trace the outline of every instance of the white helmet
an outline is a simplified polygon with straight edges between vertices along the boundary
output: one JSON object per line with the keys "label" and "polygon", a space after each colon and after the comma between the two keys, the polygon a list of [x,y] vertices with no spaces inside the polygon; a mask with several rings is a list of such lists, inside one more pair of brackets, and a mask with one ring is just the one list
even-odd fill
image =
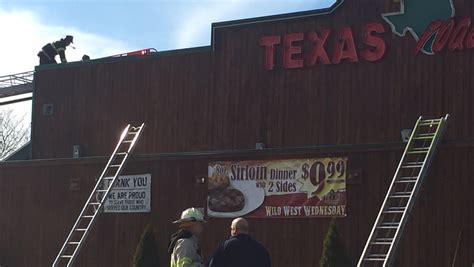
{"label": "white helmet", "polygon": [[193,207],[186,209],[181,213],[181,217],[180,219],[173,222],[175,224],[179,224],[185,222],[205,222],[203,213],[198,209]]}

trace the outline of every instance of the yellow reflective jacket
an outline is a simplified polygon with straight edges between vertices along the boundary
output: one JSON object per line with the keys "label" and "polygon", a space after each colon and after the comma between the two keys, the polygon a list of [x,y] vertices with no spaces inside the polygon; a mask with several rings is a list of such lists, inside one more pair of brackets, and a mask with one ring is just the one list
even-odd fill
{"label": "yellow reflective jacket", "polygon": [[171,255],[170,263],[170,267],[204,267],[203,259],[200,252],[200,248],[198,243],[198,239],[193,235],[192,237],[188,238],[182,238],[177,241]]}

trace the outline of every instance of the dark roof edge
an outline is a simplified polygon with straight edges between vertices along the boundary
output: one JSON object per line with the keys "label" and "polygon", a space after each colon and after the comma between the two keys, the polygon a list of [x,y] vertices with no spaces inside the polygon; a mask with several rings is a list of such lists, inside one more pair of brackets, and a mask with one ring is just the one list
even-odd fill
{"label": "dark roof edge", "polygon": [[[205,158],[211,161],[236,159],[235,158],[240,156],[239,160],[254,160],[271,157],[285,158],[290,158],[303,156],[324,155],[340,155],[348,153],[382,152],[391,151],[396,151],[403,152],[406,143],[400,141],[398,142],[374,143],[350,144],[324,145],[318,145],[295,147],[290,147],[268,148],[261,150],[249,149],[231,150],[209,151],[179,152],[172,152],[148,154],[137,154],[130,158],[131,162],[137,161],[158,160],[193,159]],[[12,161],[0,161],[0,168],[5,167],[19,167],[39,165],[57,165],[72,164],[95,163],[102,163],[107,162],[109,156],[91,156],[93,157],[70,158],[56,158]],[[474,138],[469,139],[454,139],[444,140],[440,145],[440,149],[470,149],[474,148]]]}
{"label": "dark roof edge", "polygon": [[31,150],[31,141],[29,141],[27,142],[17,149],[8,156],[3,159],[3,161],[11,161],[26,160],[30,160],[31,158],[30,154]]}
{"label": "dark roof edge", "polygon": [[283,14],[266,16],[245,19],[213,23],[211,27],[211,45],[214,51],[215,44],[214,39],[215,33],[215,29],[219,28],[239,26],[251,24],[272,22],[284,20],[296,19],[300,18],[325,15],[333,13],[339,6],[343,4],[344,0],[336,0],[330,7],[312,10],[299,12],[295,12]]}
{"label": "dark roof edge", "polygon": [[212,28],[217,28],[235,26],[244,25],[248,24],[269,22],[283,20],[300,18],[312,16],[324,15],[332,13],[335,10],[345,1],[343,0],[336,0],[330,7],[312,10],[296,12],[274,15],[258,17],[245,19],[228,21],[212,23]]}
{"label": "dark roof edge", "polygon": [[111,63],[123,61],[127,61],[140,60],[147,59],[153,57],[169,56],[174,55],[181,55],[193,53],[206,52],[210,52],[210,46],[201,46],[199,47],[186,48],[171,50],[161,51],[150,53],[146,55],[131,56],[113,57],[106,57],[88,60],[86,61],[75,61],[69,62],[65,64],[57,64],[39,65],[35,67],[35,71],[73,67],[82,66],[89,64],[94,64]]}
{"label": "dark roof edge", "polygon": [[[201,158],[209,158],[210,162],[220,158],[231,158],[236,157],[255,158],[273,156],[291,156],[307,154],[344,153],[354,152],[383,151],[403,150],[404,146],[404,142],[388,142],[386,143],[373,143],[351,144],[317,145],[294,147],[288,147],[266,148],[262,150],[250,149],[222,150],[199,151],[179,152],[167,152],[148,154],[136,154],[129,160],[134,161],[140,161],[152,159],[170,160],[192,158],[190,159]],[[70,158],[58,158],[38,159],[19,161],[12,161],[6,162],[0,161],[0,168],[6,166],[23,166],[39,164],[49,165],[76,164],[101,161],[106,162],[109,156],[90,156],[92,157]],[[472,142],[474,147],[474,140]]]}

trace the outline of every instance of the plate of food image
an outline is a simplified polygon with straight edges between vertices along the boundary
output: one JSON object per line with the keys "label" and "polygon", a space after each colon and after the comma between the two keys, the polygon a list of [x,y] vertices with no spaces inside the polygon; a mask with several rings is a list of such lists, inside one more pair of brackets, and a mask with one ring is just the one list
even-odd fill
{"label": "plate of food image", "polygon": [[263,204],[265,197],[265,189],[257,187],[256,181],[246,180],[230,180],[228,186],[209,191],[208,200],[208,215],[212,217],[231,218],[245,215],[255,210]]}

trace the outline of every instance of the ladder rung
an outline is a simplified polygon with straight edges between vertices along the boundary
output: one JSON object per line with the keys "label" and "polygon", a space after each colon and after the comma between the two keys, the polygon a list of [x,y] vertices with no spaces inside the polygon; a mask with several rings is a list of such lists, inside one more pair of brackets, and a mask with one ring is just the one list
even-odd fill
{"label": "ladder rung", "polygon": [[400,209],[402,212],[405,208],[405,206],[401,206],[399,207],[389,207],[388,206],[387,211],[399,211]]}
{"label": "ladder rung", "polygon": [[81,243],[79,242],[75,241],[73,242],[68,242],[68,244],[75,245],[77,245]]}
{"label": "ladder rung", "polygon": [[112,180],[115,178],[111,177],[107,177],[103,178],[103,180]]}
{"label": "ladder rung", "polygon": [[133,134],[135,135],[139,132],[137,131],[131,131],[129,132],[127,133],[129,134]]}
{"label": "ladder rung", "polygon": [[423,134],[419,134],[415,136],[415,138],[426,137],[435,137],[435,133],[421,133]]}
{"label": "ladder rung", "polygon": [[132,140],[126,140],[121,143],[131,143],[134,141]]}
{"label": "ladder rung", "polygon": [[411,190],[407,191],[403,191],[393,192],[392,195],[395,196],[410,196],[411,194]]}
{"label": "ladder rung", "polygon": [[423,164],[414,164],[412,165],[404,165],[400,167],[402,168],[419,168],[423,167]]}
{"label": "ladder rung", "polygon": [[100,189],[96,190],[96,192],[106,192],[108,191],[103,189]]}
{"label": "ladder rung", "polygon": [[398,210],[394,210],[396,209],[390,210],[391,209],[382,212],[385,214],[389,214],[398,213],[403,213],[404,211],[404,209]]}
{"label": "ladder rung", "polygon": [[374,241],[370,243],[373,245],[390,245],[391,243],[392,242],[384,241]]}
{"label": "ladder rung", "polygon": [[417,179],[405,179],[403,180],[398,180],[394,182],[396,183],[412,183],[417,181]]}
{"label": "ladder rung", "polygon": [[387,255],[385,254],[370,254],[363,260],[384,260]]}
{"label": "ladder rung", "polygon": [[95,216],[93,215],[85,215],[81,217],[85,218],[92,218]]}
{"label": "ladder rung", "polygon": [[403,177],[399,177],[397,180],[401,181],[408,180],[417,180],[418,178],[418,176],[407,176]]}
{"label": "ladder rung", "polygon": [[424,163],[422,160],[421,162],[417,161],[419,162],[410,162],[404,164],[406,165],[423,165]]}
{"label": "ladder rung", "polygon": [[379,242],[389,242],[393,241],[393,238],[378,238],[374,241]]}
{"label": "ladder rung", "polygon": [[87,231],[87,229],[79,228],[80,229],[75,229],[75,231],[78,231],[83,232]]}
{"label": "ladder rung", "polygon": [[434,133],[433,135],[429,134],[431,135],[417,136],[413,137],[414,140],[430,140],[434,139]]}
{"label": "ladder rung", "polygon": [[444,119],[442,118],[438,118],[434,119],[421,119],[420,123],[421,122],[433,122],[438,121],[438,122]]}
{"label": "ladder rung", "polygon": [[59,257],[64,258],[72,258],[72,255],[62,255]]}
{"label": "ladder rung", "polygon": [[423,120],[418,124],[419,126],[434,125],[439,125],[442,119],[433,119],[431,120]]}
{"label": "ladder rung", "polygon": [[411,150],[413,151],[428,150],[431,148],[428,146],[424,146],[426,147],[412,147]]}
{"label": "ladder rung", "polygon": [[422,122],[418,125],[421,126],[437,126],[441,123],[437,122]]}
{"label": "ladder rung", "polygon": [[429,151],[429,147],[415,147],[410,150],[411,151]]}
{"label": "ladder rung", "polygon": [[109,167],[114,168],[118,168],[122,165],[109,165]]}
{"label": "ladder rung", "polygon": [[96,202],[91,202],[93,203],[89,203],[89,205],[100,205],[100,203]]}
{"label": "ladder rung", "polygon": [[364,261],[383,261],[386,259],[384,258],[365,258]]}
{"label": "ladder rung", "polygon": [[397,194],[393,195],[390,195],[389,198],[409,198],[410,196],[410,194]]}
{"label": "ladder rung", "polygon": [[382,223],[381,226],[397,226],[401,223],[397,222],[384,222],[386,223]]}
{"label": "ladder rung", "polygon": [[396,229],[399,227],[397,226],[379,226],[375,228],[379,229]]}
{"label": "ladder rung", "polygon": [[116,155],[126,155],[129,153],[125,152],[118,152],[120,153],[116,153]]}
{"label": "ladder rung", "polygon": [[407,154],[421,154],[426,153],[429,151],[427,150],[411,150],[413,151],[408,151]]}

